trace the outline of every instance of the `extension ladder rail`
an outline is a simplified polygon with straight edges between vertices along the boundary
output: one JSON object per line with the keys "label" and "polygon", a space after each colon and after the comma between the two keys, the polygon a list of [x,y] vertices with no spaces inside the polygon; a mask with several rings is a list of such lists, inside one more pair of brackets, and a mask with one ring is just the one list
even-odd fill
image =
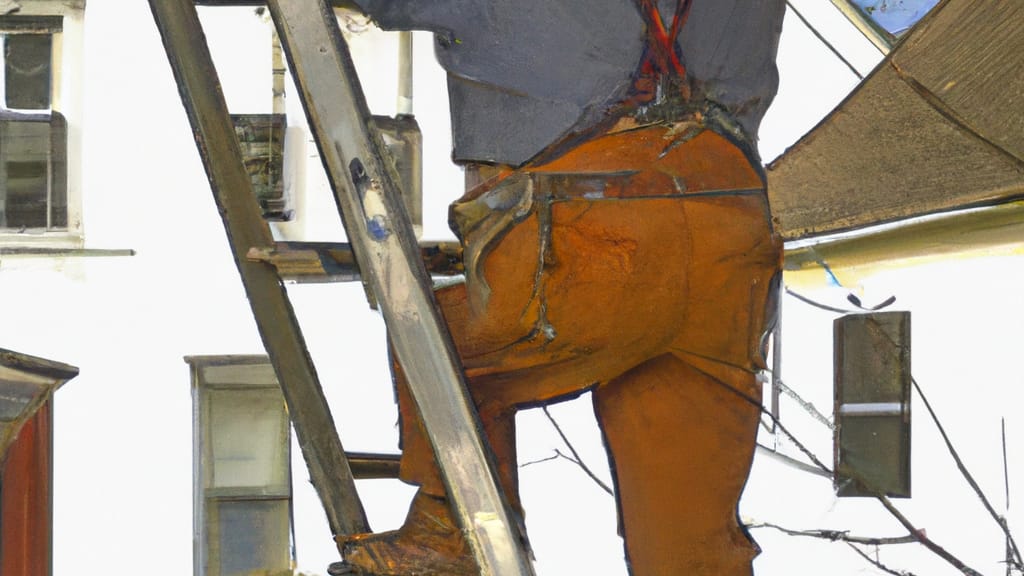
{"label": "extension ladder rail", "polygon": [[[369,114],[352,62],[331,7],[323,0],[270,0],[268,4],[299,89],[309,124],[319,148],[363,282],[377,300],[437,457],[452,503],[483,576],[531,576],[533,572],[523,540],[509,514],[450,337],[438,311],[414,235],[391,172],[383,160],[383,146],[368,125]],[[150,0],[199,147],[261,335],[282,385],[310,473],[336,535],[366,531],[365,515],[355,492],[351,472],[277,270],[257,255],[273,255],[277,247],[259,213],[192,0]]]}

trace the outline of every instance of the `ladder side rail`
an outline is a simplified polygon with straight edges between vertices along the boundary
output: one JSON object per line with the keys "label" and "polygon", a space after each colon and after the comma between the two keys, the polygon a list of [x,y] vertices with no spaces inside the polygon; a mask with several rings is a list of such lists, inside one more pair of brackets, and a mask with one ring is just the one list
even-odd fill
{"label": "ladder side rail", "polygon": [[410,388],[430,438],[458,519],[484,576],[531,576],[533,570],[517,526],[511,519],[474,406],[470,400],[454,345],[440,314],[391,169],[382,160],[383,145],[366,124],[370,115],[349,53],[331,7],[323,0],[268,0],[270,11],[283,45],[364,282],[378,299],[397,357],[409,381]]}
{"label": "ladder side rail", "polygon": [[314,486],[324,507],[331,530],[336,534],[368,531],[368,523],[356,490],[352,473],[314,367],[283,284],[272,266],[245,258],[250,248],[271,249],[275,245],[268,224],[262,219],[249,177],[244,168],[240,149],[196,10],[191,0],[150,0],[151,9],[160,32],[229,241],[257,325],[283,391],[294,428]]}

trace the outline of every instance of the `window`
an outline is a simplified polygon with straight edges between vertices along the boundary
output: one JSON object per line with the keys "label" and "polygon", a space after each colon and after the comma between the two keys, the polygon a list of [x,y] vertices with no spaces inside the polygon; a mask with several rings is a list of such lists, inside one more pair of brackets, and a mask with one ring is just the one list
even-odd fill
{"label": "window", "polygon": [[62,33],[63,18],[59,16],[0,16],[0,41],[2,45],[2,65],[0,69],[0,230],[10,233],[67,231],[69,226],[67,172],[67,131],[65,117],[53,108],[54,98],[55,39]]}
{"label": "window", "polygon": [[295,559],[291,542],[291,515],[290,426],[285,403],[272,366],[265,356],[195,356],[186,358],[192,369],[194,486],[194,575],[199,576],[228,576],[258,573],[267,575],[290,574]]}
{"label": "window", "polygon": [[834,321],[835,348],[834,357],[836,425],[834,435],[835,485],[838,496],[875,496],[880,493],[892,497],[911,497],[911,427],[910,312],[873,312],[844,315]]}
{"label": "window", "polygon": [[264,218],[273,221],[290,221],[293,215],[289,199],[285,196],[284,175],[284,143],[286,128],[286,118],[284,114],[232,114],[232,118],[245,165]]}

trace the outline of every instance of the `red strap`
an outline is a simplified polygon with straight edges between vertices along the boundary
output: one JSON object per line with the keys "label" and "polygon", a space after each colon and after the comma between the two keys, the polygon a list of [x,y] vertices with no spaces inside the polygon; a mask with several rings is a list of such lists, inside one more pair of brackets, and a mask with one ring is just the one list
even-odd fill
{"label": "red strap", "polygon": [[[686,81],[686,69],[676,52],[675,43],[688,18],[692,0],[676,0],[676,8],[670,25],[667,30],[654,0],[635,0],[646,26],[648,45],[635,76],[631,92],[619,105],[619,110],[632,110],[655,100],[661,77],[674,76],[681,81],[676,84],[684,101],[689,101],[690,89]],[[552,143],[530,160],[527,166],[540,166],[552,161],[576,146],[608,130],[622,114],[610,113],[600,122],[569,134],[563,138]],[[518,171],[511,171],[495,176],[495,183],[499,180]]]}
{"label": "red strap", "polygon": [[676,7],[670,26],[667,30],[654,0],[636,0],[641,14],[646,24],[648,39],[648,48],[640,65],[636,88],[642,93],[649,91],[643,84],[648,84],[651,78],[672,75],[682,79],[686,77],[686,70],[675,49],[675,44],[680,32],[687,20],[692,0],[677,0]]}

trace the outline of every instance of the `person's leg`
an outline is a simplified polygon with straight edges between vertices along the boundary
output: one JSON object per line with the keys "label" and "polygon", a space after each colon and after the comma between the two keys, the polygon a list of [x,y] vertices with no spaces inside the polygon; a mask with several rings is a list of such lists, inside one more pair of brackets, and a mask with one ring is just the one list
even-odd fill
{"label": "person's leg", "polygon": [[[436,293],[462,362],[486,433],[495,453],[501,479],[510,498],[516,500],[514,429],[514,406],[551,402],[612,379],[673,345],[690,312],[689,272],[706,273],[686,266],[693,261],[687,202],[675,197],[591,199],[585,192],[554,200],[554,192],[597,185],[593,177],[541,179],[534,191],[534,211],[503,233],[490,250],[481,253],[481,277],[491,280],[489,290],[458,285]],[[366,573],[399,574],[402,567],[423,571],[426,560],[418,552],[406,554],[405,549],[465,550],[449,514],[439,523],[435,504],[445,494],[430,446],[407,395],[401,400],[403,419],[402,478],[423,487],[405,526],[395,533],[348,538],[346,557]],[[460,574],[462,555],[437,552],[435,565],[452,574]],[[749,245],[733,247],[729,257],[710,264],[734,270],[734,261],[747,262]],[[421,519],[446,526],[449,542],[435,542],[441,536],[430,531]],[[742,305],[749,307],[752,295],[748,278]],[[745,341],[734,347],[745,354]],[[706,219],[708,215],[697,209],[697,218]],[[741,336],[730,330],[727,340]],[[705,297],[695,303],[707,306]],[[458,538],[459,547],[448,546]]]}
{"label": "person's leg", "polygon": [[[466,576],[478,574],[478,569],[450,507],[445,488],[426,430],[417,412],[409,386],[399,364],[395,361],[392,366],[400,418],[400,438],[402,453],[400,468],[400,480],[419,487],[403,526],[395,531],[339,537],[346,565],[352,573],[382,576],[406,576],[411,573],[426,576]],[[509,499],[513,516],[522,515],[518,500],[515,440],[515,413],[512,407],[475,402],[484,433],[494,454],[494,460],[503,490]],[[437,293],[442,307],[458,315],[464,287],[457,286]]]}
{"label": "person's leg", "polygon": [[622,534],[632,575],[637,576],[669,576],[684,575],[731,576],[751,574],[751,562],[758,549],[738,523],[737,505],[752,462],[759,417],[759,388],[751,372],[718,364],[665,354],[633,369],[594,391],[595,409],[614,468]]}
{"label": "person's leg", "polygon": [[[453,286],[435,293],[468,376],[468,385],[494,456],[501,482],[513,508],[518,507],[514,420],[514,407],[563,398],[615,377],[672,341],[673,327],[679,325],[686,286],[679,264],[687,245],[681,222],[682,206],[670,199],[636,201],[560,202],[551,207],[551,259],[537,275],[540,227],[534,215],[508,231],[486,260],[484,269],[494,281],[484,307],[473,307],[466,285]],[[402,421],[401,479],[421,487],[405,525],[396,532],[342,538],[345,560],[362,573],[388,575],[403,572],[461,574],[473,568],[456,524],[444,506],[445,489],[431,447],[398,365],[394,366]],[[534,330],[537,326],[548,326],[551,331]]]}

